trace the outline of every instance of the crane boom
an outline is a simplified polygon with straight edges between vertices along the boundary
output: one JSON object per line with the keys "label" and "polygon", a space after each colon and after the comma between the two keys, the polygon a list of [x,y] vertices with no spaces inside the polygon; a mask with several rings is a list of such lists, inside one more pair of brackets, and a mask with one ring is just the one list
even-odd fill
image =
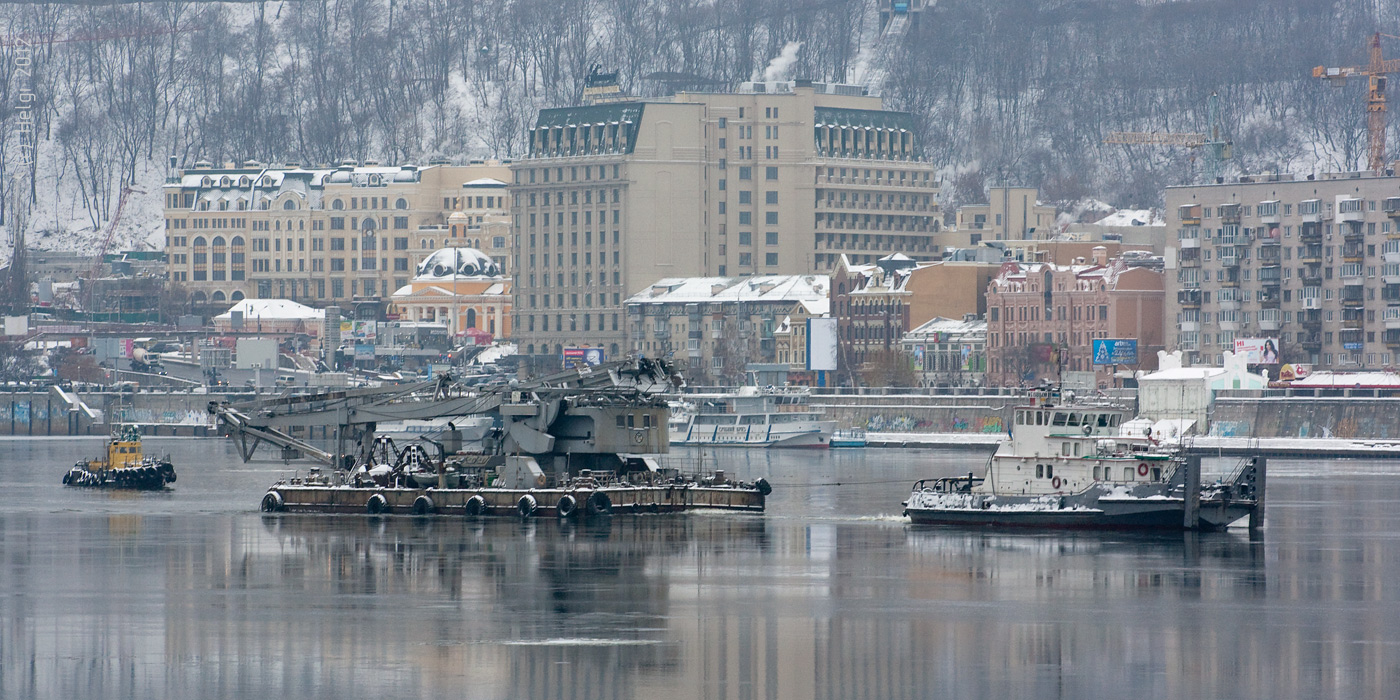
{"label": "crane boom", "polygon": [[1400,72],[1400,60],[1383,58],[1380,41],[1381,33],[1375,33],[1369,43],[1369,63],[1364,66],[1329,67],[1317,66],[1312,71],[1313,77],[1327,79],[1335,87],[1343,87],[1351,77],[1366,77],[1368,81],[1367,124],[1369,153],[1367,169],[1379,173],[1384,167],[1385,156],[1387,99],[1385,95],[1387,75]]}
{"label": "crane boom", "polygon": [[1112,132],[1104,139],[1104,143],[1113,144],[1130,144],[1196,147],[1205,145],[1208,141],[1207,135],[1196,133],[1140,132]]}

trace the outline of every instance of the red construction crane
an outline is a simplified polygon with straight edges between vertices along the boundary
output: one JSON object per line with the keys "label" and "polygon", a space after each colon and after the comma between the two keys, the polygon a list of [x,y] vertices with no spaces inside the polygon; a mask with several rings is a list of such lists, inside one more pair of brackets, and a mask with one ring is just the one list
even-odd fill
{"label": "red construction crane", "polygon": [[1385,92],[1388,73],[1400,73],[1400,60],[1394,59],[1387,60],[1383,59],[1380,41],[1382,34],[1376,33],[1369,42],[1369,63],[1364,66],[1334,67],[1317,66],[1313,70],[1312,77],[1328,79],[1334,87],[1344,86],[1349,78],[1367,76],[1369,83],[1367,110],[1367,123],[1369,152],[1368,169],[1377,173],[1384,168],[1386,131],[1386,113],[1387,109]]}
{"label": "red construction crane", "polygon": [[104,258],[114,237],[115,231],[120,220],[129,195],[134,192],[140,194],[146,194],[141,190],[137,190],[128,186],[123,188],[120,194],[117,208],[112,218],[93,265],[88,274],[88,279],[96,279],[100,273]]}

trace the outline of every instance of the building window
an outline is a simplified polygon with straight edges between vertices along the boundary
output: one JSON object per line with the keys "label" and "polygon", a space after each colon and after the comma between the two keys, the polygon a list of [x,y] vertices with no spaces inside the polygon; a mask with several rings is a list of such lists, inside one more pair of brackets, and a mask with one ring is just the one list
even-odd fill
{"label": "building window", "polygon": [[778,254],[775,252],[770,252],[765,254],[765,265],[770,266],[774,266],[778,265]]}
{"label": "building window", "polygon": [[766,174],[766,180],[772,181],[778,179],[778,168],[773,166],[769,166],[765,168]]}

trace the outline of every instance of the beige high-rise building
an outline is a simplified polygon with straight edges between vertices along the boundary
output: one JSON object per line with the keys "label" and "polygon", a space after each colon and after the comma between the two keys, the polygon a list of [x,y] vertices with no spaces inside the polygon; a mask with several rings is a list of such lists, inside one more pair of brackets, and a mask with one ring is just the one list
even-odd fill
{"label": "beige high-rise building", "polygon": [[522,353],[558,359],[564,347],[595,346],[616,354],[628,347],[623,300],[663,278],[813,273],[832,270],[843,253],[856,262],[870,262],[896,251],[920,260],[938,256],[931,236],[939,227],[935,167],[921,160],[910,115],[883,110],[882,101],[854,86],[800,82],[747,83],[734,93],[681,93],[668,101],[607,103],[542,111],[530,135],[527,158],[511,163],[516,282],[515,331]]}
{"label": "beige high-rise building", "polygon": [[490,160],[469,165],[383,166],[372,163],[306,169],[292,165],[266,167],[253,162],[217,168],[204,161],[168,180],[164,188],[166,237],[170,281],[184,286],[197,306],[217,310],[243,298],[287,298],[315,305],[363,302],[382,305],[395,290],[409,283],[420,261],[443,246],[475,247],[491,256],[509,275],[508,167]]}
{"label": "beige high-rise building", "polygon": [[1054,206],[1039,204],[1037,188],[1003,187],[993,187],[988,190],[988,203],[961,206],[957,212],[957,233],[944,237],[949,244],[966,245],[977,245],[983,241],[1025,240],[1044,239],[1054,236],[1056,211]]}
{"label": "beige high-rise building", "polygon": [[1267,366],[1273,377],[1283,363],[1309,363],[1323,369],[1367,369],[1393,367],[1400,358],[1400,177],[1345,172],[1298,179],[1290,175],[1264,175],[1229,183],[1167,188],[1167,350],[1183,350],[1187,360],[1219,366],[1226,351],[1264,348],[1250,361]]}

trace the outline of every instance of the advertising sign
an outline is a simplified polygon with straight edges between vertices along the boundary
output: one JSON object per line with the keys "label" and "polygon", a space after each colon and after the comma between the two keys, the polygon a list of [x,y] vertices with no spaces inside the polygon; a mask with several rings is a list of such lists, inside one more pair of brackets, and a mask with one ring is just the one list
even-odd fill
{"label": "advertising sign", "polygon": [[834,371],[838,369],[838,340],[837,319],[833,317],[807,319],[807,370]]}
{"label": "advertising sign", "polygon": [[583,365],[595,366],[604,363],[604,348],[563,348],[563,363],[566,368],[571,368]]}
{"label": "advertising sign", "polygon": [[913,349],[913,367],[914,371],[924,371],[925,353],[925,346],[921,345],[916,345]]}
{"label": "advertising sign", "polygon": [[961,371],[969,371],[972,369],[971,362],[973,346],[969,344],[963,344],[960,349],[961,361]]}
{"label": "advertising sign", "polygon": [[1234,351],[1237,356],[1244,356],[1247,364],[1279,364],[1279,342],[1277,338],[1235,338],[1234,343]]}
{"label": "advertising sign", "polygon": [[1092,345],[1093,365],[1134,365],[1138,363],[1138,348],[1136,339],[1092,339]]}
{"label": "advertising sign", "polygon": [[1279,377],[1280,381],[1291,381],[1305,378],[1311,374],[1311,366],[1307,364],[1295,364],[1285,364],[1280,368]]}

